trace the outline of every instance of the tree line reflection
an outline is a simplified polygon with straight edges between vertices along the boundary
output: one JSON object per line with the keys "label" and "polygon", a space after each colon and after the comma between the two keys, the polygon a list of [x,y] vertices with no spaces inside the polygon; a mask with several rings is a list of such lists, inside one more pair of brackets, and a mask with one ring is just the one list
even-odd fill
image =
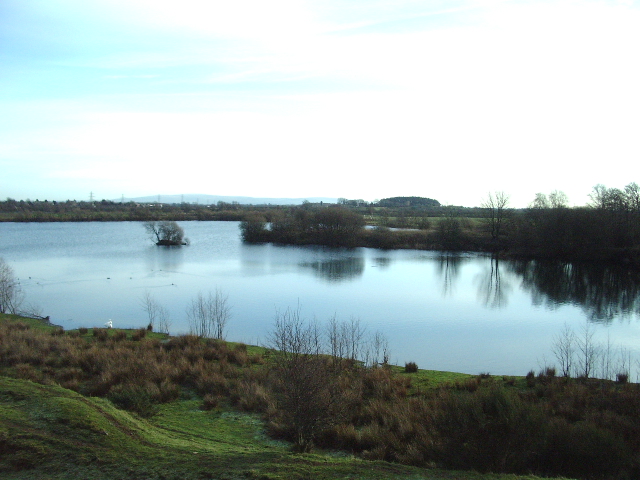
{"label": "tree line reflection", "polygon": [[[504,308],[508,303],[509,296],[519,287],[530,294],[533,305],[554,309],[566,304],[580,306],[589,320],[602,323],[610,322],[615,318],[629,318],[640,313],[640,273],[620,266],[601,263],[575,263],[551,261],[541,261],[509,260],[486,257],[486,263],[473,278],[479,303],[488,308]],[[312,270],[314,274],[328,282],[339,282],[355,280],[363,275],[368,261],[363,256],[358,255],[339,258],[319,259],[312,262],[301,262],[300,268]],[[464,273],[463,265],[477,261],[477,257],[454,255],[442,255],[438,257],[426,257],[424,262],[435,262],[436,272],[441,282],[443,296],[453,296],[456,284]],[[395,260],[388,257],[373,258],[373,267],[389,267]]]}
{"label": "tree line reflection", "polygon": [[512,270],[522,279],[522,287],[531,292],[533,303],[552,307],[568,303],[580,306],[591,321],[607,324],[617,317],[627,318],[640,313],[640,274],[636,271],[611,264],[526,261],[510,262]]}
{"label": "tree line reflection", "polygon": [[[575,263],[552,261],[503,260],[496,258],[487,258],[487,265],[476,278],[478,299],[485,307],[500,308],[506,306],[509,295],[514,291],[514,284],[519,283],[520,287],[530,293],[533,305],[554,309],[565,304],[577,305],[583,310],[590,321],[609,324],[614,318],[626,318],[640,314],[640,273],[617,265],[601,263]],[[443,285],[443,292],[447,293],[451,291],[453,283],[460,273],[462,264],[469,259],[444,256],[439,259],[439,270]]]}

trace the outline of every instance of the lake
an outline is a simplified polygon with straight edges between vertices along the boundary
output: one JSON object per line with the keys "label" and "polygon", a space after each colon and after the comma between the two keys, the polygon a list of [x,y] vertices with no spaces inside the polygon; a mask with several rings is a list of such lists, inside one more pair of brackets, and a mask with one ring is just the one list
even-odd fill
{"label": "lake", "polygon": [[180,222],[191,245],[172,248],[154,246],[140,222],[85,223],[0,223],[0,253],[19,277],[27,302],[36,306],[55,323],[67,328],[102,326],[110,319],[117,328],[145,327],[148,322],[141,300],[147,291],[171,313],[171,334],[188,333],[186,310],[195,295],[219,289],[228,295],[232,315],[226,330],[228,340],[264,345],[277,311],[299,308],[303,317],[325,322],[334,315],[340,320],[359,319],[369,332],[382,332],[389,342],[392,363],[416,362],[420,368],[463,372],[519,375],[557,363],[551,349],[555,338],[567,324],[578,334],[589,324],[597,344],[608,344],[616,359],[619,349],[632,356],[632,378],[635,382],[640,349],[640,280],[637,273],[602,266],[497,260],[478,254],[448,255],[438,252],[349,249],[242,244],[238,222]]}

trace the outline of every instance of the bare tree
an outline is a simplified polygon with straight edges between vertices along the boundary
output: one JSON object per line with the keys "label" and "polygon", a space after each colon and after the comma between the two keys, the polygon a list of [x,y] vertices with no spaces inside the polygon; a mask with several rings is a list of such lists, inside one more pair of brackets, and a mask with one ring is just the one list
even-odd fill
{"label": "bare tree", "polygon": [[570,377],[573,369],[574,353],[575,352],[576,336],[573,330],[565,323],[562,331],[555,337],[551,348],[560,366],[562,376],[566,377]]}
{"label": "bare tree", "polygon": [[490,226],[492,238],[497,239],[501,235],[507,211],[509,200],[509,196],[503,191],[492,193],[490,192],[485,200],[481,203],[481,207],[487,211],[487,217]]}
{"label": "bare tree", "polygon": [[158,332],[162,333],[169,334],[172,323],[172,321],[170,317],[169,312],[165,307],[159,305],[158,310]]}
{"label": "bare tree", "polygon": [[333,359],[361,360],[362,351],[366,330],[361,324],[359,318],[352,316],[348,322],[338,322],[335,315],[329,320],[327,331],[327,335],[329,343],[329,352]]}
{"label": "bare tree", "polygon": [[363,360],[365,365],[373,367],[380,365],[387,365],[389,362],[390,352],[387,338],[380,332],[377,331],[371,336],[368,347],[367,352]]}
{"label": "bare tree", "polygon": [[274,351],[272,389],[277,402],[279,419],[298,451],[307,452],[311,450],[315,440],[320,433],[340,420],[343,409],[338,387],[336,370],[331,369],[327,361],[322,355],[322,335],[316,322],[303,322],[299,308],[295,310],[288,309],[284,312],[276,312],[274,328],[269,337],[269,345]]}
{"label": "bare tree", "polygon": [[360,359],[362,343],[367,329],[361,325],[359,318],[352,316],[347,324],[345,323],[347,346],[347,358],[354,361]]}
{"label": "bare tree", "polygon": [[588,322],[586,322],[576,340],[578,355],[578,375],[588,379],[596,364],[598,356],[598,349],[593,338],[595,334],[593,326]]}
{"label": "bare tree", "polygon": [[141,304],[143,308],[147,314],[149,322],[149,328],[151,329],[155,328],[156,320],[158,316],[158,310],[159,306],[157,302],[153,296],[146,290],[141,300]]}
{"label": "bare tree", "polygon": [[606,379],[611,379],[614,367],[612,362],[613,360],[613,346],[611,342],[610,335],[607,335],[607,342],[603,345],[601,347],[599,359],[600,361],[600,367],[599,378]]}
{"label": "bare tree", "polygon": [[231,308],[228,302],[228,295],[224,294],[220,289],[216,288],[215,292],[209,292],[207,296],[200,293],[192,301],[187,310],[190,333],[201,337],[223,339],[226,326],[231,316]]}
{"label": "bare tree", "polygon": [[327,335],[329,346],[329,353],[334,361],[345,358],[346,356],[346,343],[343,326],[338,321],[336,315],[330,318],[327,328]]}
{"label": "bare tree", "polygon": [[4,259],[0,257],[0,313],[7,313],[16,314],[18,311],[24,299],[23,293],[19,282],[14,273],[13,269],[6,263]]}
{"label": "bare tree", "polygon": [[141,300],[141,304],[148,316],[150,329],[155,330],[159,332],[168,334],[170,329],[171,323],[168,310],[158,303],[158,302],[149,291],[146,290]]}
{"label": "bare tree", "polygon": [[632,365],[632,358],[631,351],[623,347],[620,347],[618,358],[618,362],[616,366],[616,380],[620,381],[623,378],[629,379],[630,377]]}

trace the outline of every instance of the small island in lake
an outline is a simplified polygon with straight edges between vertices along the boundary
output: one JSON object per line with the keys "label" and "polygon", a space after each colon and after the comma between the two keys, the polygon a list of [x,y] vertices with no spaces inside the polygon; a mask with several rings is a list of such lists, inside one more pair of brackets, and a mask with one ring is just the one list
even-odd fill
{"label": "small island in lake", "polygon": [[144,223],[144,227],[149,234],[156,240],[156,245],[161,246],[176,246],[187,245],[188,241],[184,237],[184,230],[174,221],[148,221]]}

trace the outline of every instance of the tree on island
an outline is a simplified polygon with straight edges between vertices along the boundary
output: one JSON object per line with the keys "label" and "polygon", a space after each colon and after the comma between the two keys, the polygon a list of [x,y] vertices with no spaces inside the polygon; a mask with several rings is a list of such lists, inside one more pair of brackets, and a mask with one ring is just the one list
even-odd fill
{"label": "tree on island", "polygon": [[144,227],[149,234],[156,240],[156,245],[165,246],[173,246],[186,245],[187,241],[184,237],[184,230],[174,221],[148,221],[144,223]]}

